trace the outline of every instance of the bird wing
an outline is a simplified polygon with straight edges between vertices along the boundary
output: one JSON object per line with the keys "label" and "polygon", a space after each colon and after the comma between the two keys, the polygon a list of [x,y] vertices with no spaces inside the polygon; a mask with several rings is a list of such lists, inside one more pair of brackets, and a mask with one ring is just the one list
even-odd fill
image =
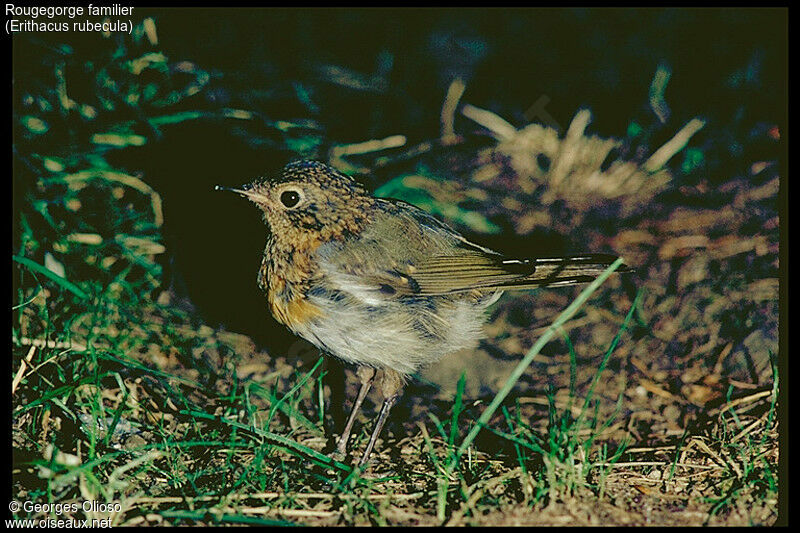
{"label": "bird wing", "polygon": [[339,289],[354,294],[367,303],[376,304],[387,299],[405,296],[427,296],[448,295],[478,290],[491,290],[564,285],[590,281],[599,275],[617,257],[599,254],[547,259],[509,259],[494,251],[471,242],[447,226],[418,208],[401,202],[391,202],[399,208],[378,216],[358,235],[344,241],[334,241],[321,246],[318,257],[327,276]]}

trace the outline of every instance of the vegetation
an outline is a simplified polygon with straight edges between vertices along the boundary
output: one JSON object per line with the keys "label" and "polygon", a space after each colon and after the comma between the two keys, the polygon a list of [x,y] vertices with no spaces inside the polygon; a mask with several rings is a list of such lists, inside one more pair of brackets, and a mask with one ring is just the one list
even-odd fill
{"label": "vegetation", "polygon": [[[17,501],[114,503],[120,508],[79,511],[72,518],[111,518],[113,525],[275,524],[338,525],[496,525],[551,524],[772,525],[778,520],[780,380],[786,354],[778,349],[779,188],[786,121],[785,10],[551,11],[352,10],[228,12],[150,10],[130,34],[15,34],[13,104],[12,496]],[[410,385],[388,424],[376,457],[364,471],[353,467],[368,438],[369,424],[357,424],[350,455],[340,462],[326,455],[356,386],[341,390],[344,369],[272,323],[254,280],[266,233],[257,214],[213,193],[214,183],[242,184],[295,156],[320,158],[362,178],[377,194],[408,199],[477,240],[522,256],[590,251],[619,253],[637,271],[583,287],[505,294],[492,310],[486,340],[477,350],[445,359]],[[532,46],[559,26],[579,47],[556,44],[531,67],[547,81],[526,79]],[[675,43],[700,28],[723,49],[718,64],[701,64],[711,51],[686,51]],[[551,104],[532,113],[524,91],[543,94]],[[69,518],[23,508],[14,518]],[[177,29],[191,12],[197,17],[193,29]],[[369,397],[362,422],[378,408]],[[613,100],[617,89],[633,102]],[[709,100],[709,86],[724,96]]]}

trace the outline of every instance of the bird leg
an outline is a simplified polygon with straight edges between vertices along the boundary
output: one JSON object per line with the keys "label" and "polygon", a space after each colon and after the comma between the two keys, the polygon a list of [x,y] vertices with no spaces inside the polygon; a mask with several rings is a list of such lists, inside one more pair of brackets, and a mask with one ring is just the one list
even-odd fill
{"label": "bird leg", "polygon": [[378,437],[385,423],[389,413],[394,404],[398,401],[404,385],[403,377],[398,373],[389,369],[385,369],[381,385],[381,392],[385,399],[375,426],[366,449],[359,462],[359,466],[365,465],[374,447]]}
{"label": "bird leg", "polygon": [[374,368],[362,366],[357,369],[357,374],[361,382],[361,386],[343,431],[337,442],[337,451],[342,454],[346,454],[347,445],[354,421],[359,410],[372,384],[376,372]]}

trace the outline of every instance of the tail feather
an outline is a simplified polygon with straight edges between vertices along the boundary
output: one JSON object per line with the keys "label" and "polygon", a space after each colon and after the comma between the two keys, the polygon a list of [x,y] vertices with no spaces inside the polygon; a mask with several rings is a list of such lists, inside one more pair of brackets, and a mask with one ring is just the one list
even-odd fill
{"label": "tail feather", "polygon": [[[424,295],[456,293],[477,289],[520,289],[540,287],[551,287],[590,282],[617,260],[617,256],[605,254],[591,254],[552,258],[520,259],[505,259],[498,255],[473,254],[454,257],[445,256],[430,259],[412,274],[415,282],[415,293]],[[629,270],[627,266],[621,265],[616,272],[624,272]]]}
{"label": "tail feather", "polygon": [[[537,259],[531,260],[535,270],[526,278],[532,281],[539,281],[552,282],[573,279],[578,282],[585,281],[590,281],[598,276],[617,260],[617,256],[602,254]],[[618,271],[625,271],[629,268],[624,264],[619,267]]]}
{"label": "tail feather", "polygon": [[[553,258],[543,258],[520,260],[506,260],[502,262],[511,269],[516,270],[522,275],[516,279],[503,282],[496,288],[519,289],[537,287],[552,287],[591,282],[610,266],[618,257],[613,255],[605,254],[588,254]],[[620,273],[630,271],[629,267],[624,264],[618,267],[616,272]],[[526,275],[521,271],[530,268],[534,269]]]}

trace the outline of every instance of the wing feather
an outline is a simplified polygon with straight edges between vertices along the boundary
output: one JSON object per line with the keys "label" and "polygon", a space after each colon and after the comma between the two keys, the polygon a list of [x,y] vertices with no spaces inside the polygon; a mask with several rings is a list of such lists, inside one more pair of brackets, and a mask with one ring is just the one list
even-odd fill
{"label": "wing feather", "polygon": [[418,208],[398,201],[385,204],[401,208],[386,216],[377,218],[367,230],[352,240],[328,243],[319,248],[319,259],[328,278],[340,290],[347,292],[370,305],[376,305],[387,299],[409,296],[429,296],[450,295],[477,290],[493,290],[566,285],[591,281],[617,258],[611,255],[595,254],[556,258],[511,259],[470,241]]}

